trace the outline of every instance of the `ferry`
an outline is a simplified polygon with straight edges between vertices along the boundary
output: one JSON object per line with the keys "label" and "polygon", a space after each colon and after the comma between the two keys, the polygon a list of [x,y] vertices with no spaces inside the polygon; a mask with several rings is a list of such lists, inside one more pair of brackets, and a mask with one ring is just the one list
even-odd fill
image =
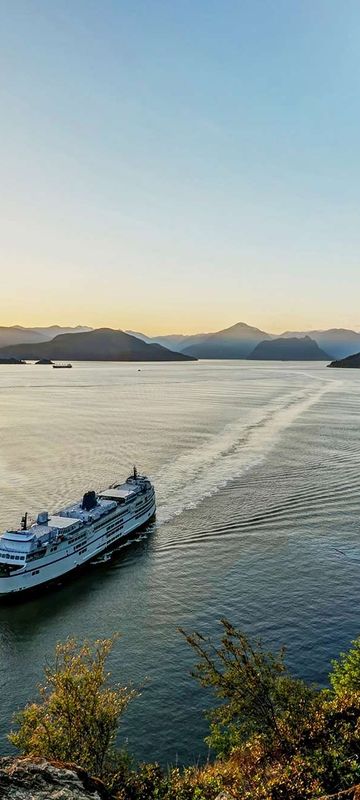
{"label": "ferry", "polygon": [[27,513],[22,519],[20,530],[7,530],[0,536],[0,597],[9,596],[46,585],[98,558],[115,548],[120,541],[155,518],[156,502],[154,487],[146,476],[140,476],[134,466],[133,474],[122,484],[114,484],[102,492],[89,491],[85,493],[82,500],[53,514],[44,511],[38,514],[36,522],[29,525]]}

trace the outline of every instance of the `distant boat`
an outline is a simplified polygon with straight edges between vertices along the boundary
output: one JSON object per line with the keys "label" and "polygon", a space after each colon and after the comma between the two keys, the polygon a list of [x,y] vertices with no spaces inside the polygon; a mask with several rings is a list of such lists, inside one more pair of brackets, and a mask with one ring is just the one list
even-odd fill
{"label": "distant boat", "polygon": [[53,368],[56,369],[65,369],[72,368],[72,364],[70,363],[66,364],[53,364]]}

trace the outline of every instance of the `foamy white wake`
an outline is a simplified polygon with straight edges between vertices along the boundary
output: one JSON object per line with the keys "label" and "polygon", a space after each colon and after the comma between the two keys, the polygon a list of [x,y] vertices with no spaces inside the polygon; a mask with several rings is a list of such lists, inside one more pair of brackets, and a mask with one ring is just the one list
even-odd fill
{"label": "foamy white wake", "polygon": [[157,521],[163,523],[187,509],[193,508],[206,497],[218,491],[229,482],[263,461],[274,446],[285,429],[290,425],[303,413],[320,400],[324,394],[339,387],[339,381],[325,381],[321,387],[308,386],[303,389],[294,391],[278,398],[259,410],[257,419],[247,426],[240,416],[236,422],[229,424],[219,433],[213,436],[206,442],[161,468],[158,474],[154,476],[158,500]]}

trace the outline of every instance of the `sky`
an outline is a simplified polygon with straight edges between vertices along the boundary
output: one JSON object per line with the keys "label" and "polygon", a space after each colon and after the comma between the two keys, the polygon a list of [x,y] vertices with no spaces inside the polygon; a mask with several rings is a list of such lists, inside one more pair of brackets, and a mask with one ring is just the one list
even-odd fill
{"label": "sky", "polygon": [[0,325],[88,324],[158,333],[212,331],[241,321],[275,332],[339,326],[360,329],[360,55],[360,3],[354,0],[194,0],[0,0],[0,274]]}

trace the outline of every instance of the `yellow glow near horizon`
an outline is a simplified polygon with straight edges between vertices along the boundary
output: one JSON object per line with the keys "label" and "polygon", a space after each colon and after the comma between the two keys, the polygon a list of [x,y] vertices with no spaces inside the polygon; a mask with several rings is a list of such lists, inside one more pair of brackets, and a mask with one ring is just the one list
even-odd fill
{"label": "yellow glow near horizon", "polygon": [[9,326],[20,325],[25,328],[45,327],[55,325],[66,327],[74,327],[78,325],[94,328],[110,328],[140,332],[150,336],[172,334],[182,334],[187,335],[216,332],[230,327],[240,321],[269,333],[280,334],[287,330],[300,331],[335,328],[350,328],[356,330],[360,329],[360,323],[355,320],[345,319],[337,314],[330,318],[326,315],[311,316],[279,315],[271,314],[265,315],[240,311],[235,317],[234,313],[219,315],[214,311],[213,315],[205,314],[199,315],[195,324],[191,318],[184,314],[166,316],[159,313],[144,313],[140,315],[137,311],[116,315],[104,313],[100,310],[96,313],[86,313],[86,309],[82,308],[77,315],[74,311],[70,314],[60,310],[51,312],[47,307],[46,312],[42,311],[18,314],[0,312],[0,326]]}
{"label": "yellow glow near horizon", "polygon": [[54,324],[122,328],[153,334],[210,332],[226,328],[240,321],[272,333],[334,327],[359,328],[359,188],[358,107],[348,99],[357,96],[360,6],[355,4],[346,14],[339,3],[306,3],[306,14],[294,4],[235,3],[191,4],[141,3],[141,14],[136,14],[136,3],[29,3],[4,3],[0,32],[4,79],[2,86],[2,158],[0,208],[1,252],[0,324],[32,326]]}

